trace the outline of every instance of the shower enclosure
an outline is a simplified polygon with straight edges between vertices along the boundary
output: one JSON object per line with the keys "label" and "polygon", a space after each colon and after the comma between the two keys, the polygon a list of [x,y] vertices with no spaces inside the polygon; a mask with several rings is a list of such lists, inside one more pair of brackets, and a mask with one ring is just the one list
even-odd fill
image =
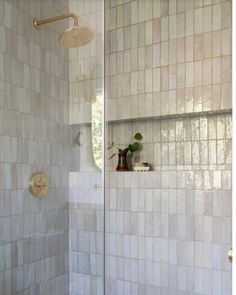
{"label": "shower enclosure", "polygon": [[[227,254],[232,245],[232,220],[231,167],[232,163],[231,44],[231,0],[0,0],[0,295],[221,295],[231,295],[232,270]],[[126,148],[133,140],[136,133],[142,134],[141,151],[135,152],[130,164],[148,163],[152,171],[142,172],[115,172],[118,160],[117,150]],[[34,196],[29,189],[29,180],[41,193],[41,197]],[[32,175],[39,176],[33,184]]]}

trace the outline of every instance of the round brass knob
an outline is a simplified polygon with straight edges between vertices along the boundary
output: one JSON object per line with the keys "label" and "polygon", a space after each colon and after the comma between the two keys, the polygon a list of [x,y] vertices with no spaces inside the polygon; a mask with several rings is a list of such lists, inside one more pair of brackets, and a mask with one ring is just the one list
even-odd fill
{"label": "round brass knob", "polygon": [[31,177],[29,181],[29,189],[32,194],[37,197],[44,197],[47,195],[48,191],[48,179],[47,175],[46,175],[42,172],[35,172]]}

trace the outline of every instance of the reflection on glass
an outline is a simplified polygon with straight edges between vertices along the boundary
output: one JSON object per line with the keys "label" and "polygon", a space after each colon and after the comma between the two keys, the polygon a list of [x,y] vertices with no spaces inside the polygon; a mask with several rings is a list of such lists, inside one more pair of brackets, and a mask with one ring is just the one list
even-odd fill
{"label": "reflection on glass", "polygon": [[92,121],[91,119],[92,125],[92,139],[93,153],[94,161],[96,165],[99,169],[102,169],[102,115],[103,101],[102,92],[100,89],[97,93],[95,101],[92,102]]}

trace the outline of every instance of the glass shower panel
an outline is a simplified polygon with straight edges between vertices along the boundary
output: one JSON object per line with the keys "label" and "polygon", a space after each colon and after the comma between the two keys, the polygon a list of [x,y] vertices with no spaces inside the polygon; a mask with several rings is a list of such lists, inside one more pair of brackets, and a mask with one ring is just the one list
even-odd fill
{"label": "glass shower panel", "polygon": [[74,165],[70,172],[70,194],[69,198],[70,222],[70,290],[71,294],[95,294],[100,295],[104,294],[104,191],[104,170],[103,166],[104,134],[103,128],[104,104],[103,86],[104,82],[103,71],[104,42],[103,35],[103,0],[93,1],[69,1],[70,10],[79,15],[79,24],[88,26],[93,29],[94,36],[93,40],[87,45],[80,48],[69,49],[70,80],[70,124],[73,131],[74,143]]}

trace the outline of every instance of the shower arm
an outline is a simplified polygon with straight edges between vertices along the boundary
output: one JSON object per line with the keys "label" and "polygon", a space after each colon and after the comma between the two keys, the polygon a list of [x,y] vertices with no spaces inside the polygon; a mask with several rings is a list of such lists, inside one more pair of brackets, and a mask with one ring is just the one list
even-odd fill
{"label": "shower arm", "polygon": [[74,26],[77,27],[78,25],[78,16],[76,14],[72,13],[67,13],[69,14],[59,15],[61,16],[56,16],[51,18],[40,20],[35,18],[33,22],[34,26],[37,28],[38,28],[42,25],[57,21],[62,20],[68,18],[73,18],[74,22]]}

